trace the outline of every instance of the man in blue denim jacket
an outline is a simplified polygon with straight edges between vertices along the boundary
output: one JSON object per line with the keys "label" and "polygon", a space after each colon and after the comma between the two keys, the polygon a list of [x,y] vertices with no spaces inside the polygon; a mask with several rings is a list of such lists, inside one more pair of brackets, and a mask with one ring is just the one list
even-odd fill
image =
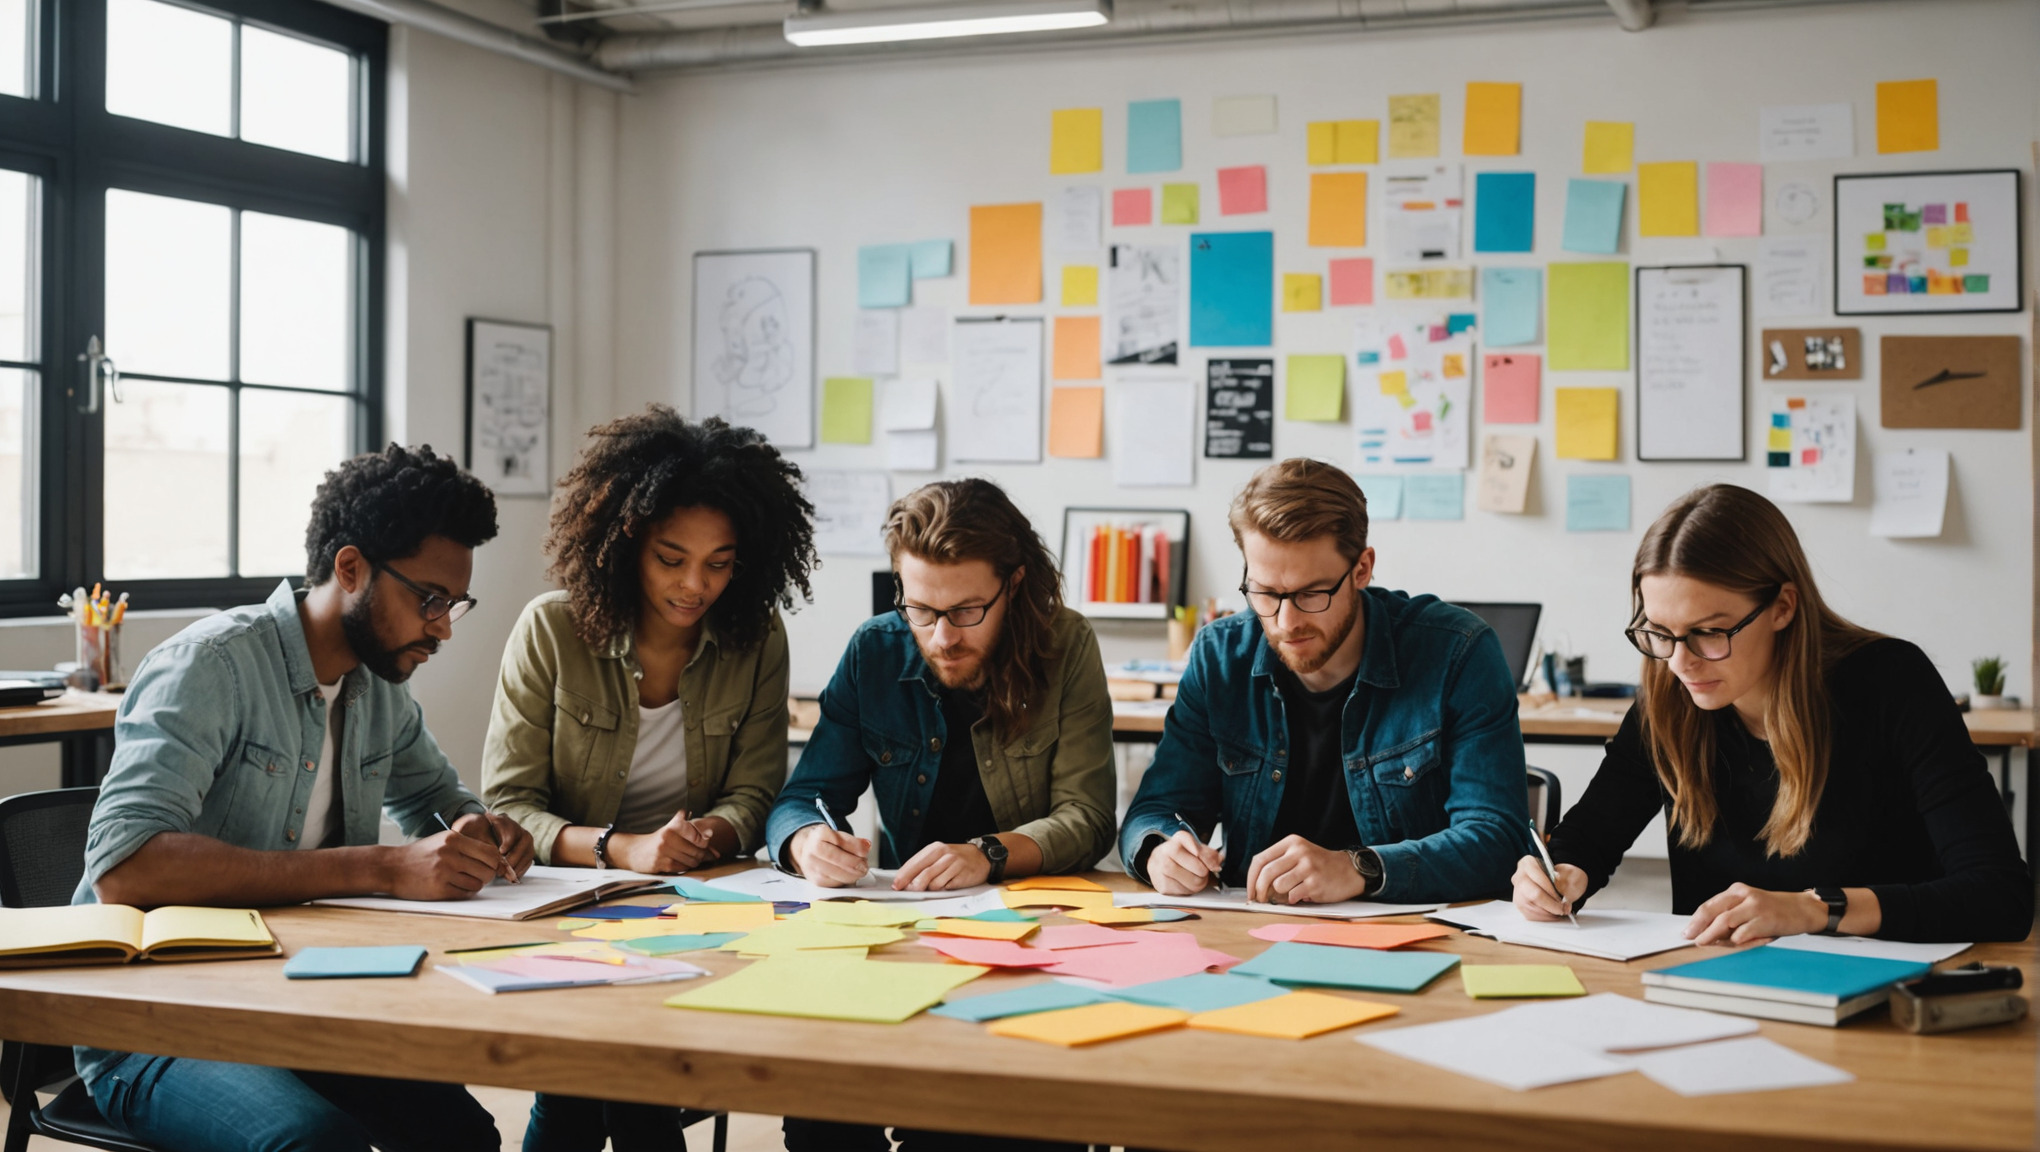
{"label": "man in blue denim jacket", "polygon": [[[1194,894],[1216,875],[1260,902],[1329,903],[1362,897],[1393,902],[1458,901],[1505,893],[1527,834],[1526,773],[1514,685],[1498,640],[1479,617],[1433,598],[1373,588],[1365,499],[1350,475],[1320,461],[1293,458],[1262,469],[1236,498],[1229,520],[1246,561],[1242,590],[1252,611],[1217,621],[1199,633],[1157,751],[1120,830],[1120,849],[1132,873],[1168,896]],[[1203,842],[1220,819],[1227,830],[1223,855]]]}
{"label": "man in blue denim jacket", "polygon": [[[473,549],[496,535],[494,497],[450,459],[395,445],[341,464],[318,489],[307,539],[306,592],[281,584],[265,604],[235,609],[194,624],[148,654],[118,711],[115,754],[91,820],[78,904],[274,906],[329,896],[377,893],[437,901],[472,895],[497,876],[520,877],[534,856],[530,836],[508,818],[493,817],[459,781],[403,683],[452,633],[451,624],[469,608]],[[80,1048],[76,1063],[100,1110],[111,1123],[153,1146],[227,1151],[283,1147],[354,1152],[500,1148],[492,1118],[462,1087]],[[386,811],[414,841],[402,846],[378,846],[379,818]]]}

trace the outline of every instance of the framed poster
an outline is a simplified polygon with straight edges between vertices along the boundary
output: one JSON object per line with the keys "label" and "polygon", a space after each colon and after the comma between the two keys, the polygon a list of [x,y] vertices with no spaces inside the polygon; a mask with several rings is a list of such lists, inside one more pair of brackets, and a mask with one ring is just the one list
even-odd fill
{"label": "framed poster", "polygon": [[693,410],[697,419],[718,415],[732,424],[756,429],[777,447],[806,448],[814,445],[815,335],[815,251],[810,249],[696,252],[694,259],[692,340]]}
{"label": "framed poster", "polygon": [[2006,169],[1847,176],[1835,176],[1834,302],[1838,315],[2019,312],[2023,278],[2019,171]]}
{"label": "framed poster", "polygon": [[551,327],[472,318],[466,321],[466,467],[500,496],[549,496],[550,356]]}
{"label": "framed poster", "polygon": [[1637,458],[1641,461],[1737,460],[1746,459],[1745,369],[1747,358],[1746,296],[1747,268],[1741,265],[1697,265],[1635,268],[1635,309]]}
{"label": "framed poster", "polygon": [[1190,518],[1187,510],[1068,507],[1065,512],[1060,566],[1064,575],[1066,604],[1089,617],[1102,618],[1167,620],[1173,607],[1185,604]]}

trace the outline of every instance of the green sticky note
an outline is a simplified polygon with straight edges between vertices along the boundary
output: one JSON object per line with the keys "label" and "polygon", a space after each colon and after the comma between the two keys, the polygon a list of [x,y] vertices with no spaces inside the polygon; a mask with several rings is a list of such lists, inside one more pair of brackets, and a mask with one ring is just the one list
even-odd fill
{"label": "green sticky note", "polygon": [[785,922],[810,921],[829,924],[874,927],[898,927],[915,923],[922,918],[922,913],[910,903],[891,903],[872,901],[846,901],[817,900]]}
{"label": "green sticky note", "polygon": [[846,959],[795,955],[771,957],[703,986],[666,999],[668,1007],[896,1024],[941,1001],[947,992],[989,971],[987,967],[975,965]]}
{"label": "green sticky note", "polygon": [[1561,965],[1466,965],[1459,969],[1465,990],[1471,998],[1540,998],[1584,996],[1586,991],[1570,967]]}
{"label": "green sticky note", "polygon": [[678,953],[719,949],[724,945],[745,936],[740,932],[667,935],[611,942],[611,947],[654,957]]}
{"label": "green sticky note", "polygon": [[1340,355],[1290,355],[1288,359],[1287,399],[1285,405],[1285,418],[1299,421],[1336,422],[1341,418],[1344,389],[1344,357]]}
{"label": "green sticky note", "polygon": [[1162,188],[1161,224],[1172,224],[1195,225],[1199,220],[1199,185],[1192,183],[1165,183]]}
{"label": "green sticky note", "polygon": [[821,422],[821,440],[826,443],[870,444],[873,412],[873,381],[868,378],[827,378],[824,382]]}
{"label": "green sticky note", "polygon": [[1547,368],[1551,370],[1627,370],[1629,366],[1629,264],[1619,262],[1551,263],[1547,270],[1546,305]]}

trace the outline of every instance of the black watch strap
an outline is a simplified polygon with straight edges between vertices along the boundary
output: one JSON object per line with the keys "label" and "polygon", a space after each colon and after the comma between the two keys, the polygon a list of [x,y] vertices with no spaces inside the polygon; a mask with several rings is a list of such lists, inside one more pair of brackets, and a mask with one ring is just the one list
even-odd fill
{"label": "black watch strap", "polygon": [[997,837],[988,835],[973,839],[970,843],[984,853],[990,865],[987,882],[996,884],[1003,880],[1008,858],[1008,850]]}
{"label": "black watch strap", "polygon": [[1844,890],[1840,888],[1822,887],[1807,890],[1827,906],[1828,914],[1826,925],[1818,934],[1829,935],[1839,935],[1839,927],[1848,910],[1848,899]]}
{"label": "black watch strap", "polygon": [[615,825],[611,823],[603,828],[594,846],[594,854],[596,858],[598,867],[615,867],[609,860],[607,854],[608,845],[615,830]]}

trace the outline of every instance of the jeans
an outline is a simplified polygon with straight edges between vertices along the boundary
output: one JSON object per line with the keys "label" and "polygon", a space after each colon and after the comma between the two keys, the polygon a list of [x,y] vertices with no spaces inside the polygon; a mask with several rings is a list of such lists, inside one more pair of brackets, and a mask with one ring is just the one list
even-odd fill
{"label": "jeans", "polygon": [[128,1053],[99,1071],[89,1086],[102,1116],[133,1137],[169,1152],[367,1152],[372,1144],[385,1152],[498,1152],[502,1144],[491,1115],[460,1086]]}
{"label": "jeans", "polygon": [[673,1152],[686,1149],[685,1135],[680,1125],[681,1109],[667,1106],[605,1101],[538,1092],[524,1138],[524,1152],[602,1152],[606,1140],[615,1152]]}
{"label": "jeans", "polygon": [[[786,1152],[890,1152],[892,1146],[883,1127],[785,1117],[782,1127]],[[899,1140],[899,1152],[1082,1152],[1084,1145],[1023,1138],[946,1133],[894,1128],[891,1134]]]}

